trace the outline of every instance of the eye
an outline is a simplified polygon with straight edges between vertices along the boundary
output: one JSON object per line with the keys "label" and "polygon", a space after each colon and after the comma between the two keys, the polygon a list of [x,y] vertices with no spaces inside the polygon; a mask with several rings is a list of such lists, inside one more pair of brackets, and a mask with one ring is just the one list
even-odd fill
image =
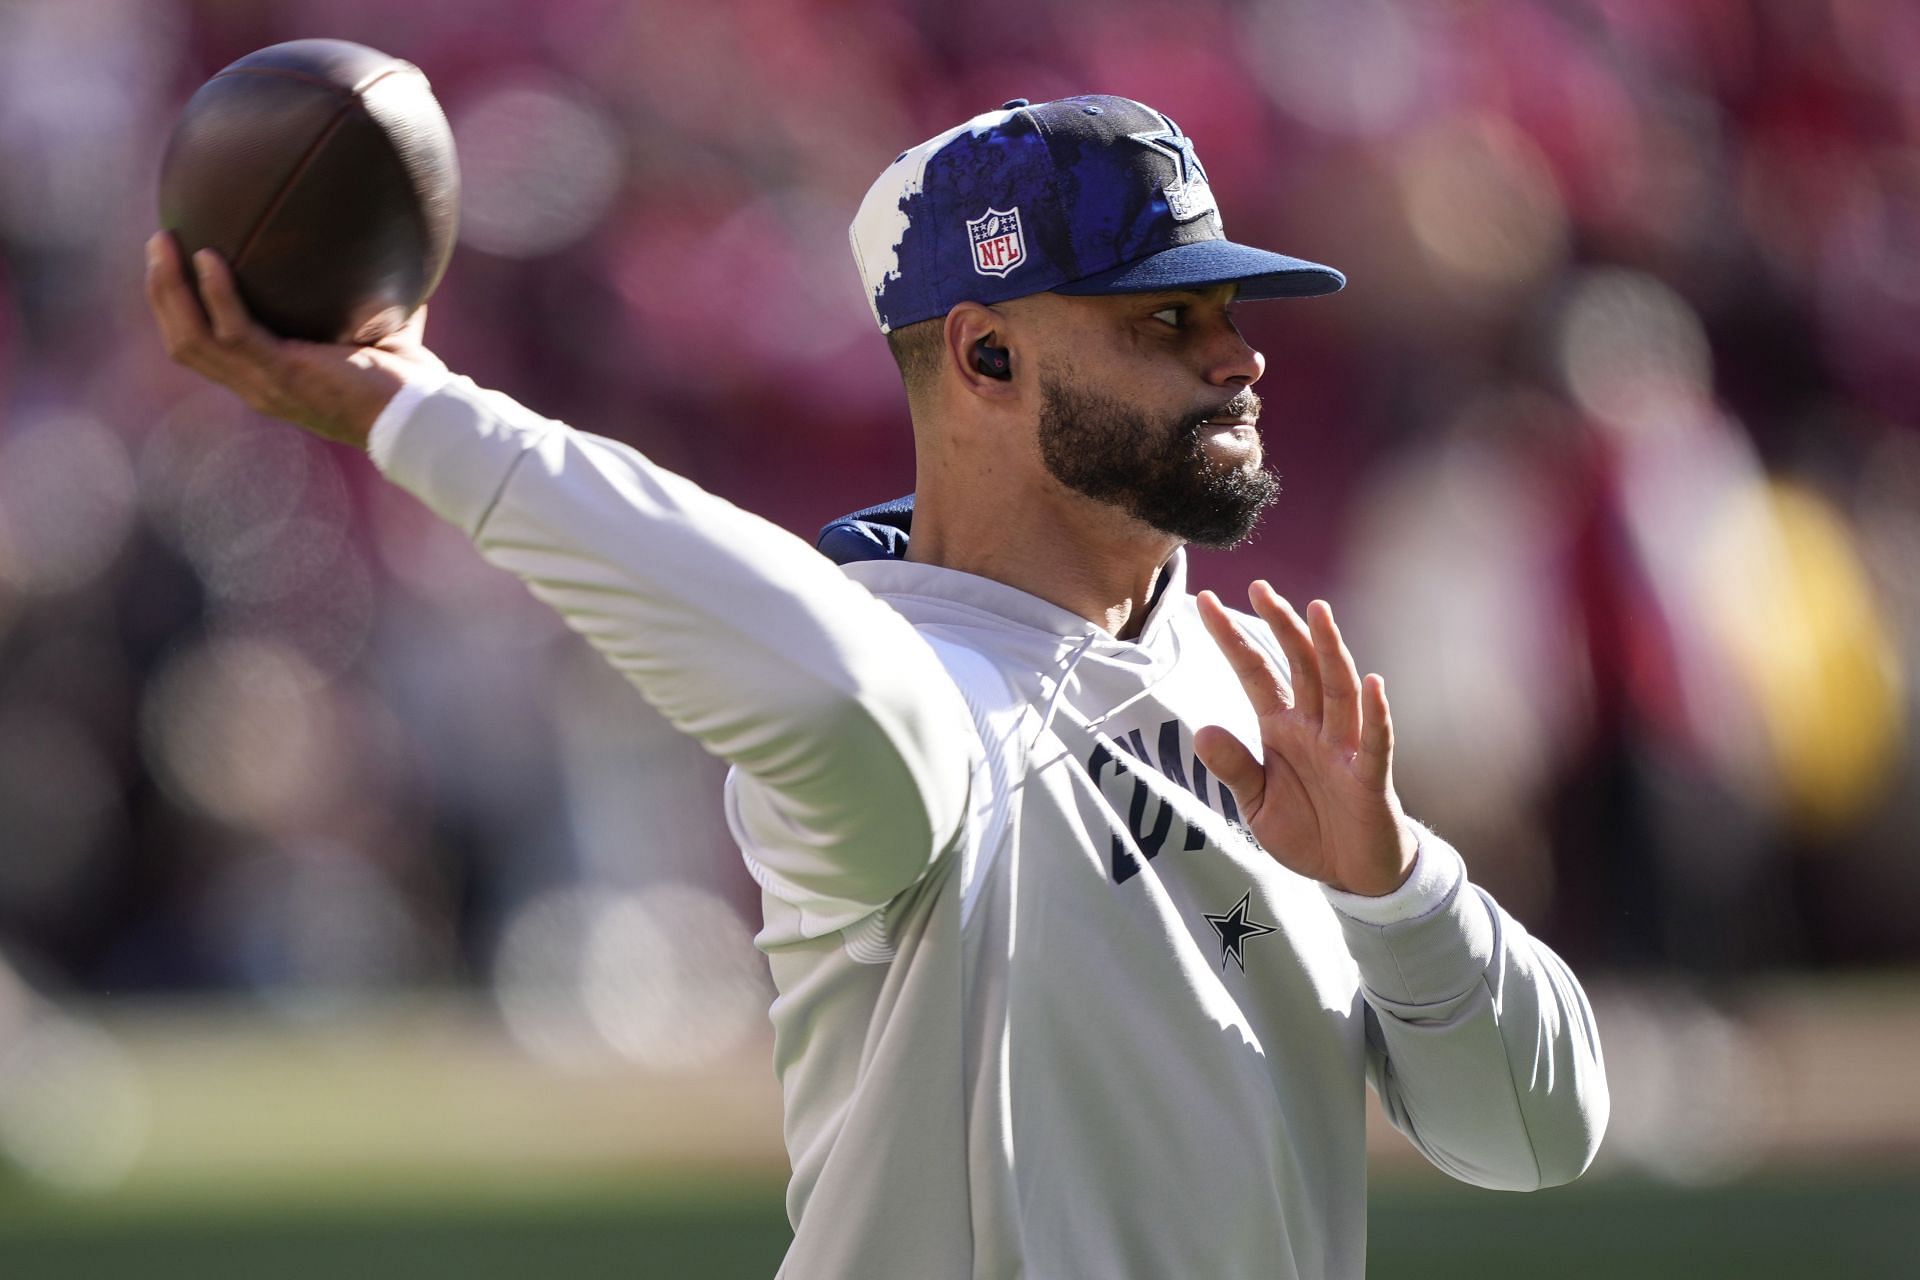
{"label": "eye", "polygon": [[1186,308],[1182,306],[1169,306],[1153,313],[1153,318],[1175,328],[1183,327]]}

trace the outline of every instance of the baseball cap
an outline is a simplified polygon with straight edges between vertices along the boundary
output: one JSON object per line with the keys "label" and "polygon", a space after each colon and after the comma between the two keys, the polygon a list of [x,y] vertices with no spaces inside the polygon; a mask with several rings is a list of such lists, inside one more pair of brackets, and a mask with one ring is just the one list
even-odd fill
{"label": "baseball cap", "polygon": [[1345,276],[1333,268],[1228,240],[1204,169],[1191,142],[1170,118],[1136,100],[1093,94],[1035,104],[1016,99],[903,152],[870,187],[849,230],[854,257],[882,332],[941,315],[963,300],[989,304],[1044,291],[1081,295],[1144,292],[1238,282],[1243,301],[1328,294],[1345,286]]}

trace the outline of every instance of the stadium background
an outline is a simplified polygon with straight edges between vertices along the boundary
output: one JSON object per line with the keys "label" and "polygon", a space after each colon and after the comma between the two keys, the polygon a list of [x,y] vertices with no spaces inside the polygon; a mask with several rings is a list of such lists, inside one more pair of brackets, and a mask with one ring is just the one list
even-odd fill
{"label": "stadium background", "polygon": [[1615,1091],[1614,1125],[1597,1171],[1576,1187],[1527,1200],[1447,1187],[1380,1135],[1373,1221],[1374,1275],[1897,1275],[1898,1209],[1919,1193],[1920,752],[1920,77],[1920,8],[1887,0],[1307,0],[1269,3],[508,0],[0,0],[0,1274],[769,1275],[785,1228],[752,890],[716,818],[717,767],[683,743],[547,615],[355,457],[260,420],[164,361],[138,291],[157,163],[172,116],[200,81],[251,48],[310,34],[359,39],[422,65],[451,116],[466,177],[462,246],[432,309],[431,342],[456,367],[553,415],[619,438],[797,533],[911,486],[905,405],[850,268],[844,227],[867,183],[901,148],[1005,99],[1101,90],[1151,101],[1195,137],[1234,237],[1338,265],[1353,283],[1333,299],[1247,307],[1243,327],[1268,356],[1266,432],[1287,492],[1250,548],[1197,558],[1197,581],[1236,592],[1255,575],[1336,604],[1361,658],[1393,684],[1406,802],[1465,849],[1477,877],[1574,962],[1596,996]]}

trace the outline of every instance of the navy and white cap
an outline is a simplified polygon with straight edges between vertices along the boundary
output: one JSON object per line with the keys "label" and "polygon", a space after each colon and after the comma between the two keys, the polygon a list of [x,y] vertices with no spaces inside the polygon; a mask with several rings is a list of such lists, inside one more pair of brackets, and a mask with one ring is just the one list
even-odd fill
{"label": "navy and white cap", "polygon": [[871,186],[850,228],[854,257],[882,332],[942,315],[962,300],[989,304],[1044,291],[1083,295],[1155,291],[1238,282],[1242,300],[1321,295],[1343,288],[1346,278],[1333,268],[1226,240],[1217,206],[1192,143],[1169,117],[1140,103],[1114,96],[1080,96],[1035,105],[1016,99],[902,153]]}

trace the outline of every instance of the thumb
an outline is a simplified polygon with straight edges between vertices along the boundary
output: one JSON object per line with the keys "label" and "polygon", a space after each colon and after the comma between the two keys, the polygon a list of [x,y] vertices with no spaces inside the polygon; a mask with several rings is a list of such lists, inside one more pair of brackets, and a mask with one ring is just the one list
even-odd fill
{"label": "thumb", "polygon": [[403,373],[414,367],[423,367],[446,373],[447,365],[424,344],[424,332],[427,321],[427,307],[423,304],[412,313],[403,325],[371,348],[398,358],[405,363],[400,366]]}
{"label": "thumb", "polygon": [[374,343],[370,344],[372,349],[385,351],[404,356],[411,356],[425,351],[425,327],[427,319],[427,307],[423,304],[412,311],[405,321]]}
{"label": "thumb", "polygon": [[1208,771],[1230,791],[1244,821],[1250,821],[1263,800],[1266,783],[1264,769],[1248,748],[1228,730],[1219,726],[1206,726],[1197,731],[1194,741],[1195,753]]}

